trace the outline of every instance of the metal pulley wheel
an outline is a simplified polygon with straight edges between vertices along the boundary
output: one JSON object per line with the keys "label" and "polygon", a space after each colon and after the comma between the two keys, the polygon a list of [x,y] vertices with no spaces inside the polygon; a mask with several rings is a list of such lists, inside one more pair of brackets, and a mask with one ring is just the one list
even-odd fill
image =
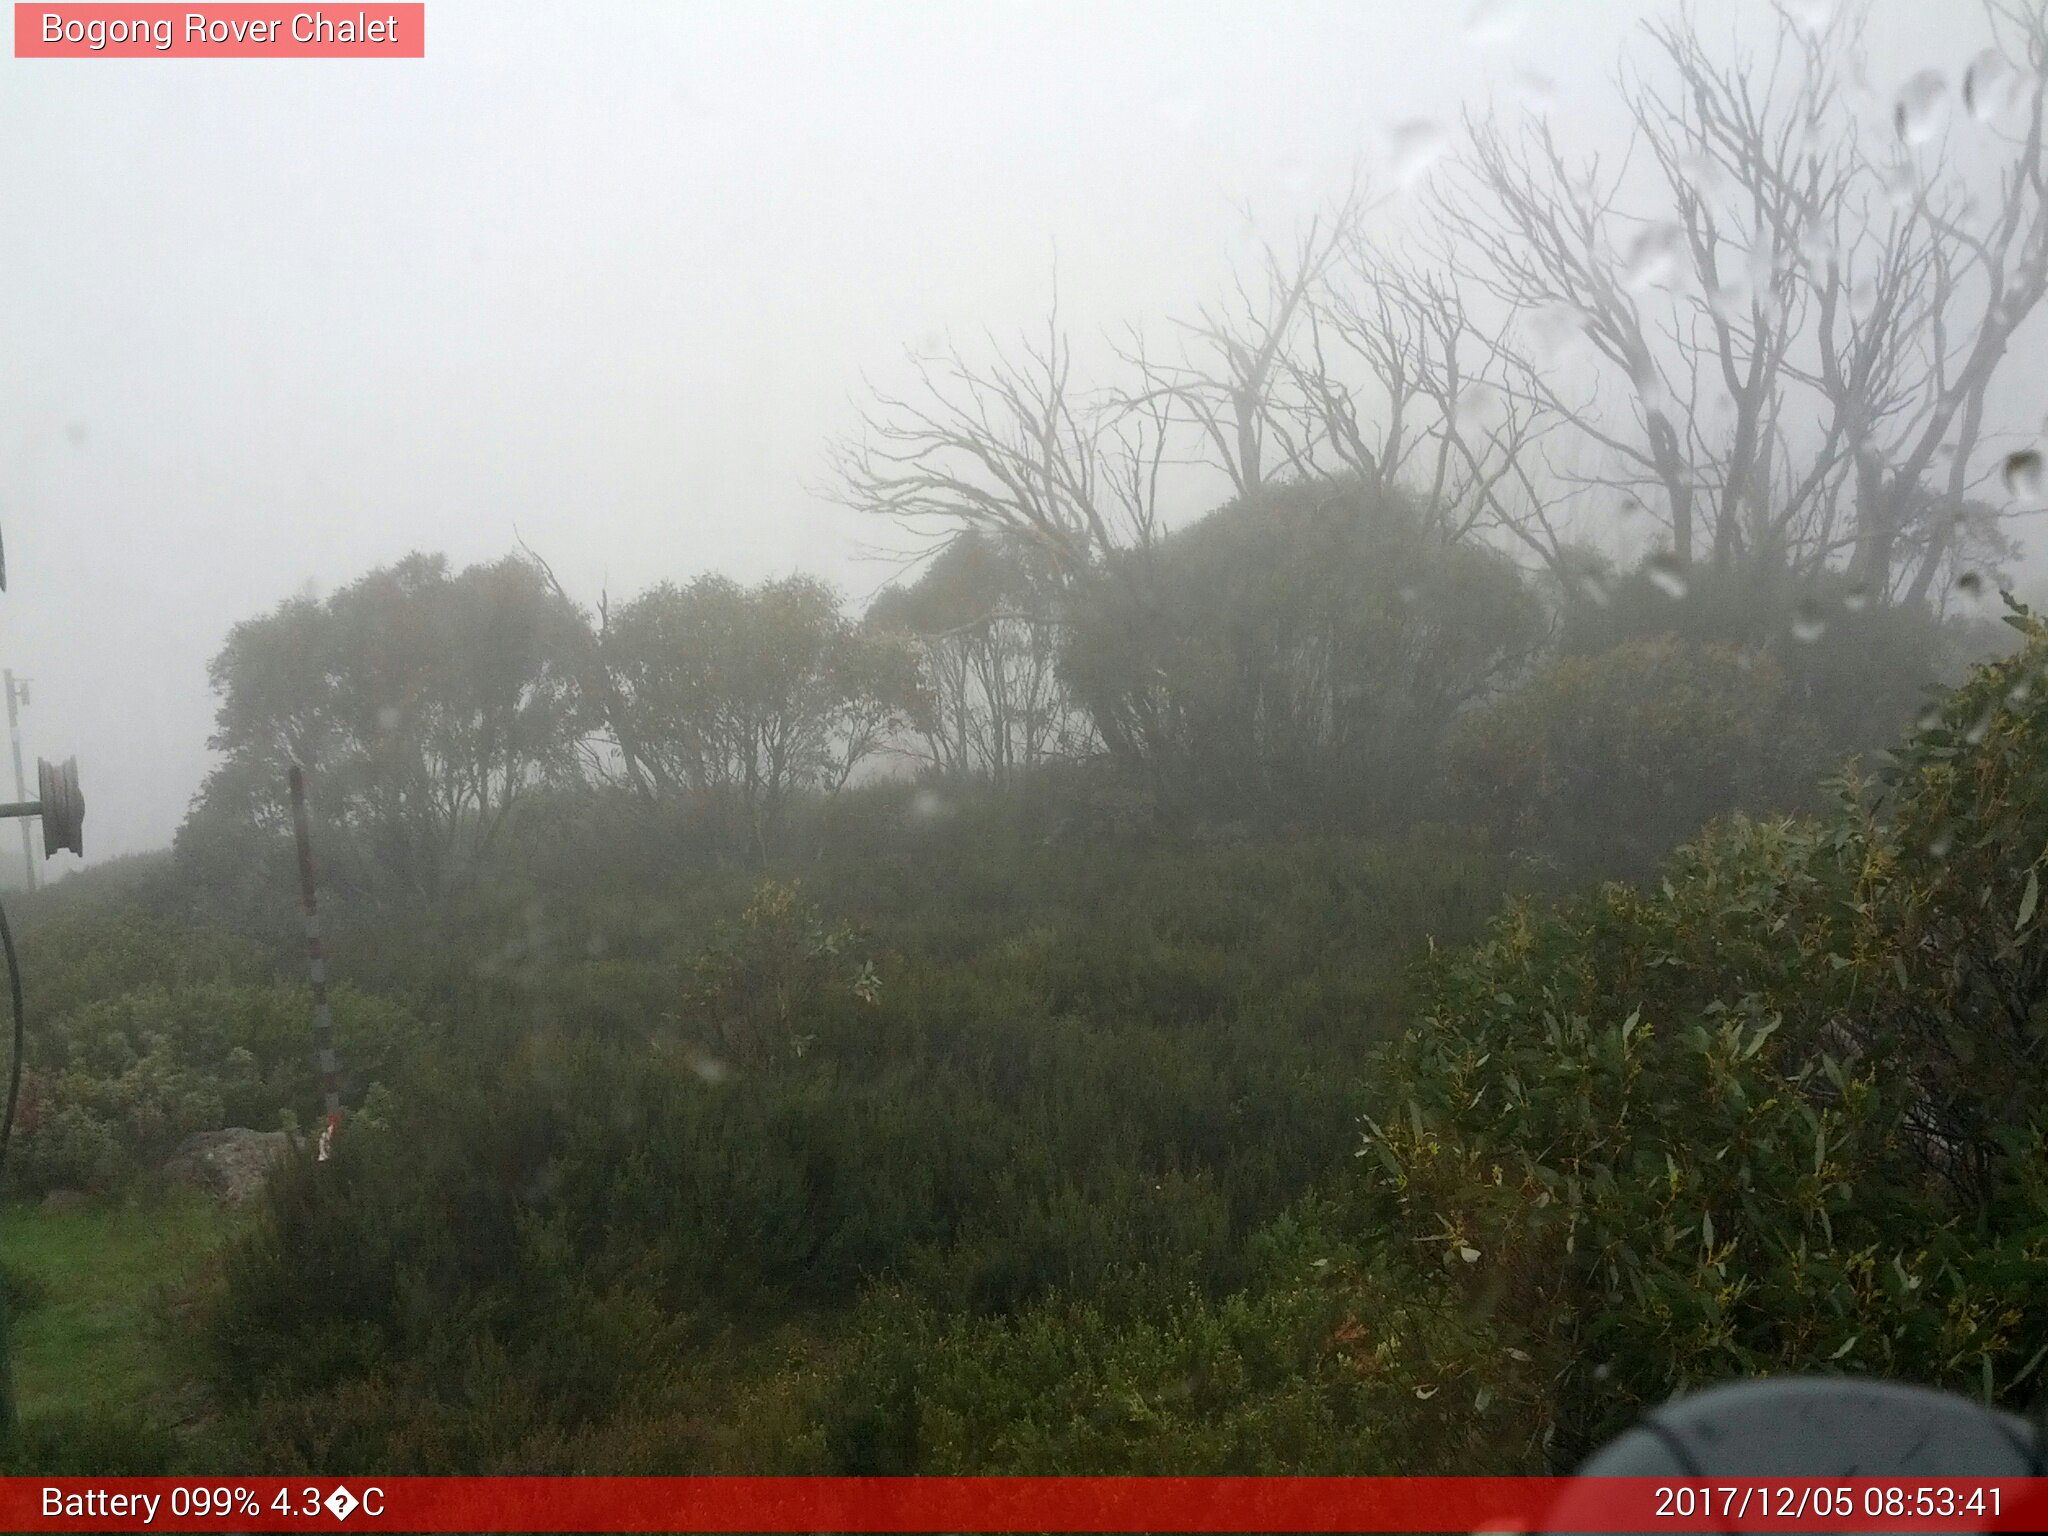
{"label": "metal pulley wheel", "polygon": [[82,829],[85,809],[75,757],[56,767],[46,760],[38,761],[40,812],[47,858],[64,849],[82,857]]}

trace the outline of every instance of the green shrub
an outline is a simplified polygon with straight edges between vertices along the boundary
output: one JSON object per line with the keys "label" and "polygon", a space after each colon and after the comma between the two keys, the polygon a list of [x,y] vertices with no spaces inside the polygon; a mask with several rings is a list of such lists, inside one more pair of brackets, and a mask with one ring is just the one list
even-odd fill
{"label": "green shrub", "polygon": [[1352,479],[1269,486],[1108,565],[1076,597],[1066,618],[1065,676],[1111,750],[1174,816],[1245,825],[1385,827],[1412,820],[1436,768],[1438,748],[1457,711],[1492,691],[1542,641],[1542,608],[1509,558],[1481,544],[1448,540],[1414,500]]}
{"label": "green shrub", "polygon": [[1721,645],[1699,645],[1668,638],[1631,641],[1596,655],[1560,657],[1519,688],[1461,722],[1449,752],[1450,803],[1511,845],[1556,859],[1571,868],[1631,876],[1644,873],[1712,819],[1733,812],[1781,812],[1811,807],[1823,758],[1821,737],[1798,705],[1786,675],[1765,655]]}
{"label": "green shrub", "polygon": [[[203,981],[181,986],[148,985],[76,1007],[41,1023],[32,1037],[8,1179],[16,1188],[33,1193],[61,1186],[104,1191],[161,1162],[187,1134],[235,1124],[274,1129],[287,1112],[308,1124],[317,1118],[322,1099],[311,1046],[311,1001],[304,988]],[[406,1053],[423,1047],[430,1035],[404,1011],[342,987],[332,995],[337,1039],[352,1103],[373,1078],[391,1074]]]}
{"label": "green shrub", "polygon": [[1611,886],[1550,911],[1517,908],[1484,944],[1436,963],[1431,1007],[1388,1060],[1362,1157],[1377,1211],[1419,1289],[1494,1318],[1505,1340],[1549,1364],[1557,1376],[1548,1429],[1554,1454],[1568,1461],[1648,1404],[1693,1384],[1750,1372],[1866,1370],[2025,1402],[2048,1329],[2048,1164],[2040,1019],[2048,1010],[2048,964],[2035,925],[2042,848],[2048,845],[2047,628],[2024,616],[2025,651],[1980,669],[1911,736],[1873,794],[1852,794],[1825,825],[1733,822],[1677,856],[1653,892]]}
{"label": "green shrub", "polygon": [[[284,1178],[227,1267],[211,1336],[224,1397],[284,1465],[462,1467],[544,1468],[581,1455],[588,1470],[646,1466],[655,1425],[671,1424],[681,1449],[657,1469],[813,1470],[830,1462],[807,1404],[837,1376],[828,1361],[780,1366],[747,1397],[786,1439],[742,1448],[703,1427],[724,1412],[699,1384],[618,1368],[608,1398],[549,1344],[548,1316],[584,1290],[643,1311],[646,1336],[766,1338],[787,1319],[824,1329],[877,1283],[941,1316],[991,1319],[1061,1297],[1082,1300],[1111,1327],[1152,1326],[1161,1300],[1211,1307],[1247,1285],[1247,1237],[1345,1164],[1355,1062],[1405,1006],[1395,956],[1467,929],[1500,880],[1474,840],[1438,831],[1383,845],[1353,839],[1138,850],[1060,849],[969,809],[938,827],[905,827],[911,857],[852,858],[814,869],[798,898],[784,884],[680,890],[673,908],[553,901],[533,919],[509,894],[503,908],[522,947],[544,933],[550,960],[505,959],[480,986],[493,1007],[346,1133],[332,1162]],[[690,1029],[725,1013],[758,1048],[711,1053]],[[347,1440],[326,1437],[309,1403],[354,1403]],[[506,948],[502,929],[442,958],[453,969]],[[600,973],[645,1007],[585,1005]],[[867,938],[850,944],[836,910],[860,911]],[[866,957],[881,983],[871,1002],[853,989]],[[583,954],[586,934],[610,930],[603,956]]]}

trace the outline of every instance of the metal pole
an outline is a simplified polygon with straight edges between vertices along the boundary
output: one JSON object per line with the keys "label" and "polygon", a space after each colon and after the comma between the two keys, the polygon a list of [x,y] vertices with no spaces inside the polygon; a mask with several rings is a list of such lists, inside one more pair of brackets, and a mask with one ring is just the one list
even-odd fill
{"label": "metal pole", "polygon": [[318,1159],[327,1160],[340,1120],[338,1064],[334,1048],[333,1021],[327,996],[324,951],[320,929],[303,770],[295,763],[289,771],[311,988],[314,1005],[314,1043],[324,1099],[325,1125],[318,1142]]}
{"label": "metal pole", "polygon": [[[14,777],[18,802],[27,800],[22,756],[17,706],[19,686],[10,668],[3,673]],[[38,881],[28,821],[24,820],[19,825],[28,892],[37,890]]]}

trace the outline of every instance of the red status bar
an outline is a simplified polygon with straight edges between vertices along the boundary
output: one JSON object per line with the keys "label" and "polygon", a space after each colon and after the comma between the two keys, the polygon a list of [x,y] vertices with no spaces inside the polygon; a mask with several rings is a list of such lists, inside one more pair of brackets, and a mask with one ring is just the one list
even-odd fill
{"label": "red status bar", "polygon": [[1466,1531],[2011,1531],[2048,1529],[2048,1479],[1274,1478],[301,1478],[12,1478],[0,1479],[0,1528],[10,1531],[779,1532],[1443,1532]]}

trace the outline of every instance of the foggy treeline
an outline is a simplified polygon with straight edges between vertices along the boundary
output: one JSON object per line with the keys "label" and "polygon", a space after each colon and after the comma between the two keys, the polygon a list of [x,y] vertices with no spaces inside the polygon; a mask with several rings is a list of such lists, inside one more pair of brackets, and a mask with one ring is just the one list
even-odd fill
{"label": "foggy treeline", "polygon": [[162,1464],[227,1447],[249,1464],[426,1472],[1495,1472],[1564,1470],[1651,1403],[1722,1376],[1830,1369],[1924,1379],[2017,1408],[2040,1389],[2048,955],[2035,927],[2048,817],[2048,627],[2013,594],[2048,478],[2025,370],[2048,280],[2048,13],[1990,0],[1968,69],[1880,92],[1864,76],[1865,6],[1788,4],[1734,43],[1682,8],[1651,19],[1615,74],[1626,152],[1587,158],[1526,104],[1396,127],[1382,163],[1189,314],[1076,336],[1055,302],[1031,332],[917,350],[820,455],[819,484],[896,562],[861,600],[804,573],[754,583],[694,570],[630,593],[572,591],[544,548],[465,567],[429,551],[242,619],[213,660],[216,763],[170,853],[62,883],[33,910],[27,948],[51,1038],[28,1074],[16,1194],[134,1189],[190,1132],[311,1124],[287,768],[309,770],[349,1110],[331,1162],[293,1154],[188,1297],[212,1414],[198,1430],[96,1429]]}

